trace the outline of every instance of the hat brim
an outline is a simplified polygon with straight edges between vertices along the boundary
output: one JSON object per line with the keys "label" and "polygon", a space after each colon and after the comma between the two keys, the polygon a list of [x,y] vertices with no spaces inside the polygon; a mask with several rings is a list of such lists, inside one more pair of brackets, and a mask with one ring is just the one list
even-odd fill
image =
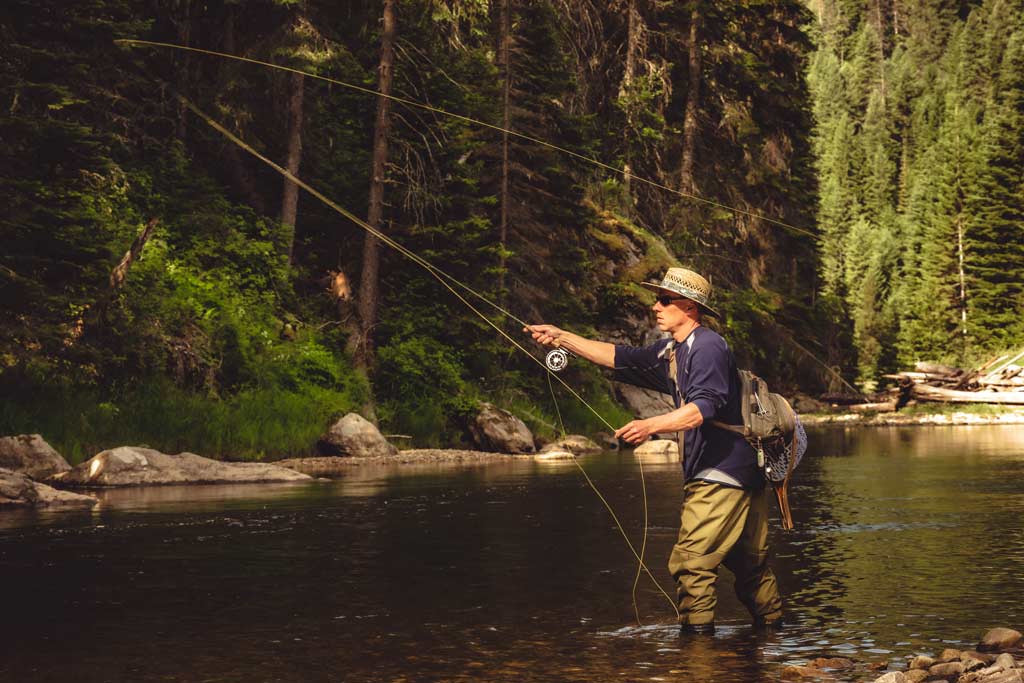
{"label": "hat brim", "polygon": [[646,282],[641,282],[640,285],[649,290],[659,294],[664,293],[679,298],[685,298],[696,303],[700,310],[704,313],[716,318],[722,319],[720,315],[716,310],[709,306],[693,299],[680,294],[679,292],[665,288],[658,283]]}

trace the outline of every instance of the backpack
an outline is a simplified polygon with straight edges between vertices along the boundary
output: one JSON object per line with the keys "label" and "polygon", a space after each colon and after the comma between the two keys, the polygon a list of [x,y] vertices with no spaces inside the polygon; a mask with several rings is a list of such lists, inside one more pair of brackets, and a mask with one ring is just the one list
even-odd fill
{"label": "backpack", "polygon": [[[784,529],[790,530],[794,528],[788,498],[788,485],[793,471],[802,458],[807,446],[806,433],[797,415],[785,398],[779,394],[770,392],[765,381],[748,370],[739,370],[742,425],[734,425],[715,420],[709,422],[714,426],[736,433],[745,438],[757,454],[757,463],[767,481],[771,482],[777,498]],[[673,349],[669,354],[669,366],[670,378],[674,385],[677,374],[676,356]]]}

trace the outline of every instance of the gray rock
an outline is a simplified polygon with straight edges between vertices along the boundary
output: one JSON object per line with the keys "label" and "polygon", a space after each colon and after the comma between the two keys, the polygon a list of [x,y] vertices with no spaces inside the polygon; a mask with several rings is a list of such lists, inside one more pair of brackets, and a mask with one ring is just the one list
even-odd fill
{"label": "gray rock", "polygon": [[934,664],[928,671],[930,678],[943,678],[948,680],[952,680],[960,676],[964,671],[964,665],[958,661]]}
{"label": "gray rock", "polygon": [[355,413],[349,413],[335,423],[319,440],[317,446],[321,454],[358,457],[371,457],[383,455],[393,455],[397,453],[397,448],[388,442],[373,424],[361,416]]}
{"label": "gray rock", "polygon": [[961,657],[961,661],[966,661],[969,659],[979,660],[987,665],[992,663],[996,660],[996,655],[991,653],[982,653],[975,650],[967,650],[962,653]]}
{"label": "gray rock", "polygon": [[38,501],[38,494],[32,480],[24,474],[6,469],[0,469],[0,506],[34,506]]}
{"label": "gray rock", "polygon": [[499,408],[487,402],[480,404],[480,413],[470,422],[469,427],[475,445],[482,450],[507,453],[531,453],[535,452],[533,435],[523,421],[508,411]]}
{"label": "gray rock", "polygon": [[542,461],[571,460],[577,457],[574,453],[564,450],[546,449],[533,456],[535,460]]}
{"label": "gray rock", "polygon": [[31,434],[0,438],[0,467],[25,474],[35,480],[44,480],[51,476],[71,469],[69,463],[57,452],[38,434]]}
{"label": "gray rock", "polygon": [[582,435],[566,435],[565,437],[544,446],[540,451],[542,453],[553,451],[567,451],[578,456],[583,455],[599,453],[603,449],[599,445],[587,437]]}
{"label": "gray rock", "polygon": [[139,447],[121,447],[104,451],[69,471],[52,479],[62,486],[73,487],[90,487],[222,483],[263,483],[308,480],[309,476],[290,469],[263,463],[232,463],[216,461],[190,453],[170,455],[151,449]]}
{"label": "gray rock", "polygon": [[968,656],[964,656],[961,660],[964,667],[964,671],[967,672],[974,671],[985,667],[986,665],[984,661]]}
{"label": "gray rock", "polygon": [[903,672],[896,671],[892,672],[889,672],[874,680],[874,683],[908,683],[908,678]]}
{"label": "gray rock", "polygon": [[81,494],[57,489],[42,483],[36,482],[35,485],[38,497],[37,507],[55,507],[60,506],[83,507],[91,507],[95,505],[99,502],[94,496]]}
{"label": "gray rock", "polygon": [[1022,639],[1022,633],[1012,629],[999,627],[989,630],[978,644],[977,649],[982,652],[1001,651],[1010,649],[1021,643]]}
{"label": "gray rock", "polygon": [[995,659],[994,666],[1004,671],[1014,669],[1017,665],[1016,661],[1012,655],[1008,653],[1002,653]]}
{"label": "gray rock", "polygon": [[57,490],[47,485],[34,481],[24,474],[7,469],[0,468],[0,509],[7,507],[85,506],[90,507],[98,502],[94,497]]}
{"label": "gray rock", "polygon": [[674,405],[669,395],[622,383],[613,383],[614,390],[618,398],[627,408],[631,410],[638,419],[644,419],[669,412],[674,409]]}
{"label": "gray rock", "polygon": [[917,655],[911,662],[909,666],[911,670],[919,669],[922,670],[927,670],[937,662],[933,658],[925,655]]}
{"label": "gray rock", "polygon": [[654,457],[663,458],[666,460],[679,459],[679,447],[677,441],[670,439],[649,439],[634,449],[634,455],[638,457]]}
{"label": "gray rock", "polygon": [[907,683],[920,683],[929,677],[928,671],[923,669],[914,669],[907,671],[905,675]]}

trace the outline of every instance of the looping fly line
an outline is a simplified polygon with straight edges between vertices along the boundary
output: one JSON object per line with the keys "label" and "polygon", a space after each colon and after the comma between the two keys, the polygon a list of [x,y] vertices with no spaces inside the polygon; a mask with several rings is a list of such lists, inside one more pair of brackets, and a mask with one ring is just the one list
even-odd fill
{"label": "looping fly line", "polygon": [[[357,225],[373,236],[422,267],[436,279],[459,300],[517,349],[526,355],[546,372],[549,378],[554,377],[567,391],[584,405],[608,428],[614,432],[615,428],[578,393],[559,376],[550,371],[541,360],[537,358],[483,313],[454,287],[458,287],[525,327],[526,323],[476,290],[452,276],[342,207],[280,165],[272,161],[206,114],[181,94],[174,93],[178,100],[188,109],[210,126],[235,144],[332,209]],[[658,590],[672,606],[678,616],[679,612],[675,602],[665,591],[644,562],[643,555],[647,539],[647,512],[646,487],[644,483],[644,534],[640,554],[634,547],[612,507],[574,456],[573,461],[591,488],[609,512],[618,530],[638,563],[637,577],[634,581],[634,608],[639,619],[635,598],[636,583],[641,571],[647,575]],[[641,461],[640,471],[643,482],[643,470]]]}
{"label": "looping fly line", "polygon": [[806,229],[751,211],[732,206],[679,190],[615,167],[598,160],[538,138],[493,124],[402,97],[384,93],[356,84],[311,73],[274,63],[226,53],[170,43],[135,39],[117,39],[115,43],[123,45],[174,49],[234,60],[301,75],[378,97],[382,97],[401,104],[450,117],[475,125],[511,135],[523,140],[549,148],[621,176],[700,203],[767,222],[796,233],[816,238],[814,233]]}

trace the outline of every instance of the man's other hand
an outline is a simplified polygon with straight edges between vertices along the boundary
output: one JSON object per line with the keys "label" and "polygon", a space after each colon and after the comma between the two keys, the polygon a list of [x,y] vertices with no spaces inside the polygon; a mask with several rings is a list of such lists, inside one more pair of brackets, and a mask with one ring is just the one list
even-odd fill
{"label": "man's other hand", "polygon": [[615,438],[620,438],[631,444],[637,445],[645,441],[654,433],[654,429],[650,419],[644,419],[642,420],[633,420],[617,430],[614,434]]}

